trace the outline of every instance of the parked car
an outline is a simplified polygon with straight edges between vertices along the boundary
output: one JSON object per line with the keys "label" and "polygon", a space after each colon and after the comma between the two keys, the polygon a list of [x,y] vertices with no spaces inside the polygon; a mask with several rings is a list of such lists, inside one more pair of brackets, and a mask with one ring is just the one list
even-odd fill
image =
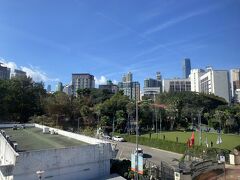
{"label": "parked car", "polygon": [[135,154],[139,153],[138,154],[138,155],[143,156],[143,149],[139,148],[137,149],[135,149]]}
{"label": "parked car", "polygon": [[125,141],[123,140],[125,139],[119,136],[114,136],[112,139],[112,140],[121,142]]}

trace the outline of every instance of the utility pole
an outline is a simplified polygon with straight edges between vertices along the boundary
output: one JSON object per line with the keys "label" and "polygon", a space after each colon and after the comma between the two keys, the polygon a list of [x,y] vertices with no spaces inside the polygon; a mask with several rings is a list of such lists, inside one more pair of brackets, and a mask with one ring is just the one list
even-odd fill
{"label": "utility pole", "polygon": [[78,134],[79,132],[79,123],[80,125],[79,120],[79,116],[78,119]]}
{"label": "utility pole", "polygon": [[136,180],[138,180],[138,133],[139,133],[138,130],[138,101],[136,97],[135,96],[136,100],[136,148],[137,154],[136,152],[137,156],[137,157],[135,156],[137,158],[136,163]]}
{"label": "utility pole", "polygon": [[157,118],[157,111],[155,106],[155,112],[156,124],[156,133],[158,136],[158,125],[157,120],[158,116]]}
{"label": "utility pole", "polygon": [[115,127],[114,124],[114,116],[113,118],[113,123],[112,127],[113,125],[112,130],[112,136],[114,136]]}
{"label": "utility pole", "polygon": [[202,135],[201,122],[201,114],[203,110],[203,108],[201,108],[198,113],[198,119],[199,133],[199,145],[202,145]]}
{"label": "utility pole", "polygon": [[162,122],[161,109],[160,110],[160,134],[161,136],[162,126]]}

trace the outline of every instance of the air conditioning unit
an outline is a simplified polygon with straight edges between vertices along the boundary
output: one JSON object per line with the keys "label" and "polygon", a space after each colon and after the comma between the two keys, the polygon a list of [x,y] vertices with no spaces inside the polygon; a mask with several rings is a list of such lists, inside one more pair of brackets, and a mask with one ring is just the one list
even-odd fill
{"label": "air conditioning unit", "polygon": [[18,143],[14,142],[13,145],[14,150],[17,151],[18,145]]}
{"label": "air conditioning unit", "polygon": [[43,127],[43,132],[44,134],[48,134],[49,132],[49,128],[47,127]]}
{"label": "air conditioning unit", "polygon": [[7,135],[5,136],[7,141],[10,141],[10,137],[11,136]]}
{"label": "air conditioning unit", "polygon": [[6,134],[4,130],[1,130],[1,131],[2,134],[5,138]]}

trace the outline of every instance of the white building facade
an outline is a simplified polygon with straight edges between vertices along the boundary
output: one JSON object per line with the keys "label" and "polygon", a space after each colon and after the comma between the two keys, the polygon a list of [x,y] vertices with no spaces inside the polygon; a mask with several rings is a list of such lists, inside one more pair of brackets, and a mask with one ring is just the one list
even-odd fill
{"label": "white building facade", "polygon": [[164,79],[163,82],[163,92],[178,92],[191,91],[191,83],[190,79],[179,79],[175,78],[177,79]]}
{"label": "white building facade", "polygon": [[200,69],[192,69],[190,74],[189,76],[191,83],[191,91],[196,92],[200,92],[200,78],[205,72],[204,70]]}
{"label": "white building facade", "polygon": [[240,68],[236,68],[238,69],[231,69],[230,72],[230,78],[231,90],[231,94],[233,102],[240,102],[239,94],[240,88]]}
{"label": "white building facade", "polygon": [[230,97],[230,87],[229,78],[229,74],[227,70],[213,70],[212,68],[208,68],[206,73],[201,76],[200,79],[200,92],[208,94],[213,94],[215,95],[223,98],[229,103],[231,98]]}

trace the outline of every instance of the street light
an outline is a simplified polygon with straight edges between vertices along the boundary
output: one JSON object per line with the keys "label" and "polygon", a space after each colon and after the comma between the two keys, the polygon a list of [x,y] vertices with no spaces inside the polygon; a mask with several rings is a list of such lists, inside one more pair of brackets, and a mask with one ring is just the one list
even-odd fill
{"label": "street light", "polygon": [[136,97],[136,148],[137,154],[136,169],[136,179],[138,180],[138,101]]}
{"label": "street light", "polygon": [[199,132],[199,145],[202,145],[202,135],[201,122],[201,115],[203,111],[204,108],[200,108],[199,112],[198,113],[198,118]]}

